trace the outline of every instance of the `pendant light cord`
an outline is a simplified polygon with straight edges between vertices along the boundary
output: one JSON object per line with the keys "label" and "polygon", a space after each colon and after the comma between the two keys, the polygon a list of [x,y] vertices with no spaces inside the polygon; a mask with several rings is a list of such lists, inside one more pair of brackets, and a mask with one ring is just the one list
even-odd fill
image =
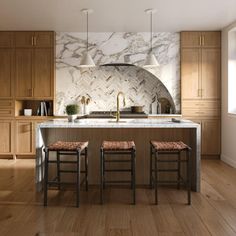
{"label": "pendant light cord", "polygon": [[153,24],[152,20],[153,22],[152,11],[150,14],[150,51],[152,54],[152,35],[153,33],[152,32],[153,28]]}
{"label": "pendant light cord", "polygon": [[88,51],[88,23],[89,25],[88,18],[88,11],[87,14],[87,53]]}

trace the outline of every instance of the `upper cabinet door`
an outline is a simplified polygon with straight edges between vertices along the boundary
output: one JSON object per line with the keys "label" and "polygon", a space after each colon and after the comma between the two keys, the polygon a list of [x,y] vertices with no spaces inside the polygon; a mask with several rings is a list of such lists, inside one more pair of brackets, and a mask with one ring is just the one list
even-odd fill
{"label": "upper cabinet door", "polygon": [[15,56],[15,76],[16,82],[15,87],[16,85],[15,93],[17,98],[30,98],[33,96],[32,83],[32,65],[33,55],[33,51],[32,49],[24,48],[18,48],[20,49],[16,49]]}
{"label": "upper cabinet door", "polygon": [[6,48],[13,47],[13,32],[0,32],[0,48]]}
{"label": "upper cabinet door", "polygon": [[201,36],[202,46],[203,47],[207,47],[220,48],[221,46],[221,33],[222,32],[218,31],[213,32],[215,31],[210,32],[212,31],[208,32],[202,32]]}
{"label": "upper cabinet door", "polygon": [[201,50],[196,48],[183,48],[181,52],[181,87],[182,99],[199,99],[200,97],[200,92],[199,88],[201,88],[200,71],[200,61],[201,59],[200,54]]}
{"label": "upper cabinet door", "polygon": [[14,71],[13,66],[13,49],[7,48],[0,48],[0,90],[0,98],[12,98],[13,94],[13,75]]}
{"label": "upper cabinet door", "polygon": [[35,32],[34,35],[34,46],[37,47],[53,47],[54,43],[53,41],[54,39],[53,34],[54,36],[54,32]]}
{"label": "upper cabinet door", "polygon": [[200,47],[201,45],[201,32],[181,32],[181,47]]}
{"label": "upper cabinet door", "polygon": [[34,77],[33,75],[34,81],[33,79],[34,97],[37,98],[53,98],[53,77],[54,79],[53,70],[54,70],[53,65],[54,65],[53,61],[54,59],[52,51],[50,48],[38,48],[34,50]]}
{"label": "upper cabinet door", "polygon": [[34,32],[16,32],[15,35],[15,46],[19,48],[32,47],[34,46]]}
{"label": "upper cabinet door", "polygon": [[202,86],[202,93],[201,91],[202,98],[207,99],[219,99],[220,97],[220,84],[221,72],[220,68],[221,64],[221,54],[220,49],[212,48],[206,48],[202,49],[202,74],[201,78]]}

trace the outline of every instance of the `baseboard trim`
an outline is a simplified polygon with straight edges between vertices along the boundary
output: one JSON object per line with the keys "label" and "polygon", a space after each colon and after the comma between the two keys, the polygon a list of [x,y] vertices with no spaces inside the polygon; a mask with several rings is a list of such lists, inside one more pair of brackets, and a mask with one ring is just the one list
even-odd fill
{"label": "baseboard trim", "polygon": [[223,154],[221,154],[221,160],[231,166],[235,168],[236,168],[236,160],[234,160],[227,156]]}

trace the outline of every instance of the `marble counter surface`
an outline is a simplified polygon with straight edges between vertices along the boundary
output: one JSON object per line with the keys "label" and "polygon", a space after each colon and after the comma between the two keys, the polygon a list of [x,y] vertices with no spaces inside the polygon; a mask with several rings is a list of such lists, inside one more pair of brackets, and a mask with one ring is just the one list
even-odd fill
{"label": "marble counter surface", "polygon": [[40,128],[196,128],[200,127],[200,125],[191,121],[187,120],[180,120],[180,123],[172,122],[171,119],[166,119],[168,118],[163,119],[159,118],[160,119],[121,119],[118,123],[113,119],[91,119],[87,118],[89,119],[79,119],[73,122],[68,122],[67,119],[55,119],[51,120],[38,124],[39,129]]}

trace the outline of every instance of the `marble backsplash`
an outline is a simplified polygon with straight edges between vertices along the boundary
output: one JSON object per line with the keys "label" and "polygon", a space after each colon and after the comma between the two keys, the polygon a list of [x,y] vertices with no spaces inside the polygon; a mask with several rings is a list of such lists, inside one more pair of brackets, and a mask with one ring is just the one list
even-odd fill
{"label": "marble backsplash", "polygon": [[86,33],[64,32],[59,32],[56,38],[56,100],[55,105],[56,115],[63,115],[65,110],[65,106],[70,103],[80,103],[82,96],[90,98],[89,109],[94,111],[105,110],[115,110],[116,106],[116,96],[119,91],[125,92],[126,98],[126,106],[139,105],[143,105],[145,112],[150,113],[150,106],[155,98],[165,98],[169,100],[175,113],[180,113],[180,40],[179,33],[170,33],[166,32],[153,34],[153,51],[157,58],[160,65],[158,68],[153,68],[146,70],[142,68],[149,49],[150,33],[89,33],[89,51],[96,65],[100,65],[112,63],[127,63],[137,65],[135,66],[98,66],[94,68],[80,69],[79,65],[81,57],[86,48]]}

